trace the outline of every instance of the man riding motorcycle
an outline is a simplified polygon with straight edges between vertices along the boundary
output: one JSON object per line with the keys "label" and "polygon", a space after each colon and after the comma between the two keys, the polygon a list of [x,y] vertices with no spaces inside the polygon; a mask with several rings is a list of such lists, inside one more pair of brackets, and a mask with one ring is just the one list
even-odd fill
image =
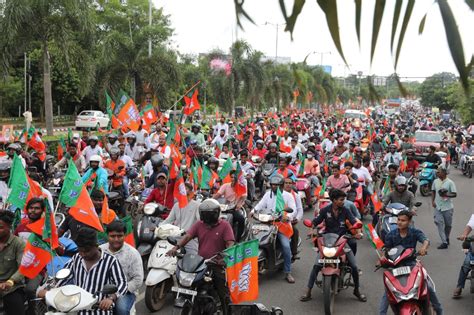
{"label": "man riding motorcycle", "polygon": [[465,174],[467,170],[465,166],[466,162],[466,156],[474,156],[474,147],[472,144],[472,138],[470,137],[466,137],[466,142],[461,147],[460,156],[461,154],[460,161],[460,165],[461,169],[463,172],[463,174]]}
{"label": "man riding motorcycle", "polygon": [[411,211],[413,215],[417,215],[414,209],[415,197],[411,191],[407,190],[408,187],[406,178],[402,176],[398,176],[395,180],[395,190],[392,191],[383,198],[383,202],[384,206],[386,206],[391,203],[400,203],[404,205]]}
{"label": "man riding motorcycle", "polygon": [[[411,227],[412,213],[409,211],[404,210],[399,213],[397,222],[398,228],[388,233],[385,238],[385,248],[388,249],[401,245],[405,248],[411,248],[415,249],[418,242],[423,243],[422,247],[418,251],[419,256],[426,256],[429,245],[429,241],[421,230]],[[431,303],[437,315],[442,315],[442,308],[438,299],[431,281],[427,281],[427,286]],[[386,315],[389,305],[388,299],[385,292],[381,300],[379,308],[379,315]],[[414,259],[410,262],[408,262],[409,265],[414,266],[416,261]]]}
{"label": "man riding motorcycle", "polygon": [[[456,288],[453,293],[453,298],[460,298],[463,289],[466,281],[471,270],[471,262],[473,258],[471,256],[471,250],[472,242],[465,242],[462,247],[467,250],[464,260],[459,273],[457,284]],[[472,214],[465,228],[462,233],[458,238],[460,241],[465,241],[468,236],[474,228],[474,214]]]}

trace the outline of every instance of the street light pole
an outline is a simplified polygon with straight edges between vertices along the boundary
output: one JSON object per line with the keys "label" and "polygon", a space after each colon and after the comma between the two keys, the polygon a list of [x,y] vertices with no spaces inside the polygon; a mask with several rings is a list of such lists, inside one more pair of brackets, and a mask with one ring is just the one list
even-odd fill
{"label": "street light pole", "polygon": [[[152,24],[152,0],[149,0],[149,25],[151,28]],[[151,36],[148,41],[148,57],[151,57],[152,53],[152,43]]]}
{"label": "street light pole", "polygon": [[326,54],[331,54],[331,52],[329,51],[327,52],[315,52],[316,54],[320,54],[321,60],[320,58],[321,62],[320,60],[320,65],[323,66],[323,56]]}
{"label": "street light pole", "polygon": [[27,108],[27,55],[25,51],[24,56],[24,112],[26,112]]}
{"label": "street light pole", "polygon": [[358,71],[359,81],[358,91],[358,95],[360,96],[361,80],[362,75],[363,73],[362,71]]}
{"label": "street light pole", "polygon": [[287,23],[282,23],[282,24],[266,22],[265,23],[264,25],[270,25],[275,26],[276,30],[275,48],[275,62],[277,62],[278,54],[278,38],[279,26],[287,25],[285,24]]}

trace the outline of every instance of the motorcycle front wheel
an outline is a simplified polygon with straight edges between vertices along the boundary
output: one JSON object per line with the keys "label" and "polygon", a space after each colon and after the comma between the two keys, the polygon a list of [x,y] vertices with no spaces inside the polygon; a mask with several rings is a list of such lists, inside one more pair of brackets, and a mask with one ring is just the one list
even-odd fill
{"label": "motorcycle front wheel", "polygon": [[323,295],[324,305],[325,315],[331,315],[333,312],[337,288],[336,287],[337,280],[336,276],[323,276]]}
{"label": "motorcycle front wheel", "polygon": [[192,315],[192,307],[190,305],[186,305],[182,308],[174,307],[173,310],[172,315]]}
{"label": "motorcycle front wheel", "polygon": [[430,195],[431,194],[431,190],[429,185],[427,184],[425,184],[420,186],[420,192],[422,196],[426,196],[425,197]]}
{"label": "motorcycle front wheel", "polygon": [[473,294],[474,294],[474,268],[471,268],[471,272],[470,285],[470,293]]}
{"label": "motorcycle front wheel", "polygon": [[148,309],[153,312],[160,310],[164,305],[166,301],[167,294],[169,285],[168,284],[168,279],[153,286],[147,286],[145,293],[145,303]]}

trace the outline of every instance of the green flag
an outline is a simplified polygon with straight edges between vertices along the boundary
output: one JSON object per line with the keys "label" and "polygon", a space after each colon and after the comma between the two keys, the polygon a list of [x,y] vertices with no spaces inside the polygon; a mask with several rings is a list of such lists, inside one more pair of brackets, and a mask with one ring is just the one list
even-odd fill
{"label": "green flag", "polygon": [[68,128],[68,144],[71,143],[73,137],[73,133],[71,129],[72,128]]}
{"label": "green flag", "polygon": [[320,192],[320,196],[323,197],[326,191],[326,183],[327,179],[325,176],[322,181],[322,187]]}
{"label": "green flag", "polygon": [[29,181],[28,183],[27,175],[20,158],[15,153],[10,173],[11,174],[9,179],[8,186],[11,190],[6,201],[11,204],[20,209],[24,209],[30,188]]}
{"label": "green flag", "polygon": [[206,165],[205,164],[202,168],[202,174],[200,186],[201,189],[211,189],[211,187],[213,183],[213,175],[211,169]]}
{"label": "green flag", "polygon": [[282,213],[285,207],[285,203],[283,198],[281,190],[278,187],[276,195],[275,209],[275,212],[279,214]]}
{"label": "green flag", "polygon": [[390,192],[390,180],[388,175],[387,177],[384,184],[383,189],[383,194],[384,196]]}
{"label": "green flag", "polygon": [[115,107],[115,103],[112,99],[107,92],[108,91],[105,91],[106,101],[106,110],[109,117],[109,119],[111,119],[113,114],[113,110]]}
{"label": "green flag", "polygon": [[222,180],[230,173],[233,167],[232,162],[232,161],[229,157],[224,164],[219,172],[219,178]]}
{"label": "green flag", "polygon": [[69,207],[74,206],[81,192],[83,185],[82,179],[72,159],[70,159],[68,164],[68,168],[66,172],[62,189],[59,196],[59,200],[64,204]]}
{"label": "green flag", "polygon": [[173,141],[176,135],[176,127],[173,121],[171,119],[169,122],[169,127],[170,125],[169,131],[166,138],[166,144],[170,145]]}
{"label": "green flag", "polygon": [[298,171],[298,176],[303,176],[304,174],[305,163],[305,159],[303,155],[299,152],[298,154],[298,158],[300,162],[300,165]]}

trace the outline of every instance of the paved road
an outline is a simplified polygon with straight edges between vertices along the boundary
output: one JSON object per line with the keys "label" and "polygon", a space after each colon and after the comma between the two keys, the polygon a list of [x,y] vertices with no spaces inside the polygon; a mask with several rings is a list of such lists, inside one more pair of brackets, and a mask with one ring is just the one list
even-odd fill
{"label": "paved road", "polygon": [[[431,241],[431,246],[428,256],[422,258],[424,264],[436,284],[436,288],[446,314],[467,315],[474,315],[474,295],[465,290],[461,300],[452,300],[451,295],[456,283],[461,261],[463,257],[459,241],[455,241],[455,236],[459,235],[471,214],[474,213],[474,181],[460,175],[459,171],[454,169],[450,176],[456,183],[459,197],[455,199],[455,211],[452,236],[453,243],[449,249],[445,250],[436,249],[440,242],[436,227],[433,222],[433,212],[429,198],[417,196],[418,200],[423,202],[416,218],[416,226],[424,231]],[[314,253],[308,241],[303,241],[300,260],[293,264],[293,275],[296,280],[296,284],[289,284],[284,281],[282,274],[274,274],[262,276],[260,280],[260,297],[258,301],[268,306],[274,305],[282,308],[286,314],[323,314],[322,294],[319,288],[313,289],[313,300],[304,303],[297,300],[303,291],[314,260]],[[366,238],[359,242],[357,255],[358,265],[363,271],[361,278],[362,290],[368,297],[368,301],[364,303],[358,302],[352,294],[352,289],[345,290],[336,297],[335,314],[377,314],[379,300],[383,289],[382,278],[382,271],[373,272],[376,259],[376,254]],[[172,299],[170,295],[168,305],[156,314],[172,314]],[[137,305],[137,314],[149,314],[142,299]],[[304,227],[300,227],[304,234]],[[305,215],[309,218],[309,212]],[[143,293],[139,298],[143,299]]]}

